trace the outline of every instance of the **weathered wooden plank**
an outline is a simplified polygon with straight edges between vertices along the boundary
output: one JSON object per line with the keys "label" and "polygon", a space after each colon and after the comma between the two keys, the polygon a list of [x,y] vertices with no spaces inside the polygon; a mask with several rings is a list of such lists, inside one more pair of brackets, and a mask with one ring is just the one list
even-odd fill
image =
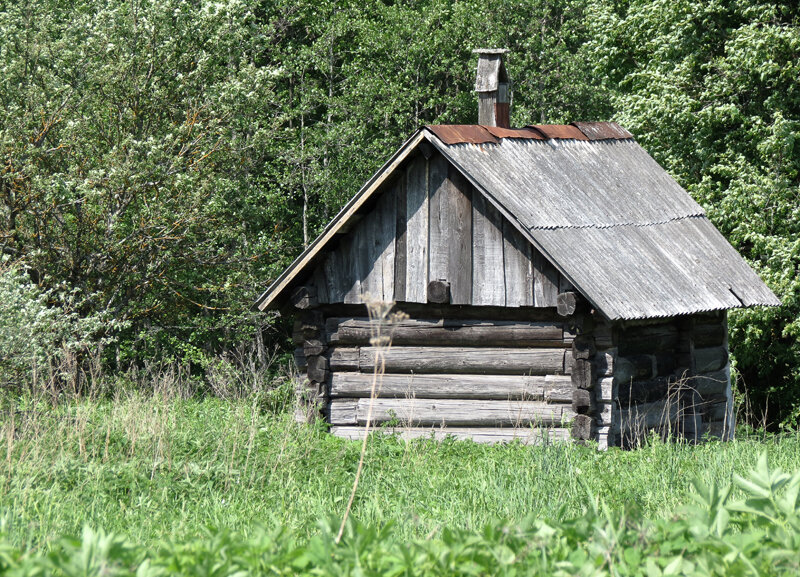
{"label": "weathered wooden plank", "polygon": [[472,304],[480,306],[496,305],[501,306],[506,305],[506,294],[504,264],[504,255],[503,218],[495,207],[489,203],[481,193],[474,191],[472,200],[473,210],[473,255]]}
{"label": "weathered wooden plank", "polygon": [[341,347],[337,346],[329,349],[329,366],[332,371],[359,370],[359,347]]}
{"label": "weathered wooden plank", "polygon": [[618,334],[619,342],[618,346],[620,355],[625,356],[643,353],[652,353],[659,350],[674,348],[678,345],[679,333],[677,326],[673,324],[660,324],[646,326],[632,327],[620,330]]}
{"label": "weathered wooden plank", "polygon": [[503,219],[503,230],[504,246],[503,250],[505,278],[506,300],[506,306],[512,307],[529,306],[534,306],[533,281],[533,266],[531,258],[532,248],[530,244],[509,221]]}
{"label": "weathered wooden plank", "polygon": [[482,345],[490,343],[494,346],[545,347],[555,347],[566,346],[563,341],[563,328],[560,323],[499,321],[483,321],[460,319],[407,319],[389,326],[379,327],[377,323],[366,318],[329,318],[325,324],[331,343],[368,345],[370,338],[379,332],[391,335],[393,344],[398,345],[426,345],[430,344],[455,345]]}
{"label": "weathered wooden plank", "polygon": [[344,278],[344,292],[343,303],[360,304],[362,301],[361,273],[359,253],[359,248],[361,244],[361,232],[364,228],[358,225],[356,229],[342,239],[339,245],[339,251],[338,265],[342,267],[342,275]]}
{"label": "weathered wooden plank", "polygon": [[709,323],[697,322],[694,327],[693,336],[696,347],[710,347],[723,345],[727,336],[727,326],[721,318],[718,322]]}
{"label": "weathered wooden plank", "polygon": [[533,254],[534,298],[535,305],[538,307],[556,307],[559,284],[559,273],[551,263],[538,251],[534,249]]}
{"label": "weathered wooden plank", "polygon": [[[370,428],[370,433],[395,435],[404,440],[424,438],[440,441],[450,437],[460,440],[470,440],[474,442],[491,444],[511,442],[519,442],[526,445],[532,445],[543,444],[556,441],[564,441],[569,439],[570,430],[565,428],[522,427],[518,428],[462,427],[381,427],[376,429]],[[333,435],[352,440],[362,440],[366,430],[364,427],[352,426],[333,426],[330,431]]]}
{"label": "weathered wooden plank", "polygon": [[312,275],[314,286],[316,290],[318,303],[325,304],[330,302],[328,294],[328,283],[325,274],[323,263],[322,260],[315,268]]}
{"label": "weathered wooden plank", "polygon": [[428,281],[429,202],[428,183],[428,163],[422,156],[418,156],[409,165],[407,170],[406,191],[406,210],[407,218],[406,229],[407,233],[406,240],[406,259],[405,302],[427,303],[426,293]]}
{"label": "weathered wooden plank", "polygon": [[448,161],[440,154],[435,154],[428,163],[429,179],[429,240],[428,283],[432,280],[439,280],[450,281],[449,259],[450,253],[449,244],[454,241],[450,227],[450,219],[448,213],[451,184],[448,178]]}
{"label": "weathered wooden plank", "polygon": [[617,343],[617,339],[613,325],[603,322],[598,322],[593,328],[593,335],[597,349],[599,350],[603,350],[615,348]]}
{"label": "weathered wooden plank", "polygon": [[619,415],[621,427],[623,431],[647,430],[656,428],[667,429],[672,427],[673,431],[676,427],[676,422],[679,412],[679,403],[673,399],[665,399],[649,403],[645,403],[634,405],[629,408],[623,407]]}
{"label": "weathered wooden plank", "polygon": [[[538,426],[559,426],[571,421],[576,415],[568,406],[532,401],[524,401],[432,399],[359,399],[357,409],[357,424],[365,424],[372,403],[372,422],[378,423],[390,421],[395,421],[412,426],[434,425],[443,426],[508,426],[523,427],[531,425]],[[336,422],[330,421],[334,424],[345,424]]]}
{"label": "weathered wooden plank", "polygon": [[307,356],[307,367],[306,371],[309,380],[319,383],[322,383],[327,381],[329,374],[329,362],[326,357],[319,355]]}
{"label": "weathered wooden plank", "polygon": [[303,344],[303,349],[305,357],[316,356],[323,354],[327,347],[326,343],[320,339],[313,339],[304,339]]}
{"label": "weathered wooden plank", "polygon": [[394,286],[393,295],[389,300],[393,300],[397,302],[402,302],[406,300],[406,281],[408,252],[407,209],[407,180],[405,171],[395,184],[394,188],[395,200],[395,222],[394,229],[396,237],[395,244]]}
{"label": "weathered wooden plank", "polygon": [[698,373],[707,373],[716,371],[726,366],[728,362],[728,353],[727,348],[723,346],[718,347],[696,348],[694,350],[695,371]]}
{"label": "weathered wooden plank", "polygon": [[573,411],[579,414],[588,414],[592,412],[594,405],[594,399],[592,394],[588,390],[573,388],[572,393],[572,402],[571,404]]}
{"label": "weathered wooden plank", "polygon": [[380,245],[382,220],[381,209],[381,202],[386,196],[385,192],[379,196],[375,205],[359,224],[355,238],[360,247],[358,257],[360,264],[360,271],[362,275],[361,298],[372,301],[382,301],[383,276],[382,263],[380,257],[382,250]]}
{"label": "weathered wooden plank", "polygon": [[344,273],[347,267],[343,266],[342,251],[343,243],[339,243],[336,249],[328,253],[323,262],[323,267],[327,284],[328,303],[340,303],[344,302],[344,298],[351,286],[346,286],[346,282]]}
{"label": "weathered wooden plank", "polygon": [[572,422],[571,433],[571,437],[578,440],[589,440],[592,436],[594,421],[589,415],[577,415]]}
{"label": "weathered wooden plank", "polygon": [[609,448],[617,445],[616,433],[612,427],[608,426],[601,427],[598,427],[594,437],[596,437],[598,450],[603,451],[607,450]]}
{"label": "weathered wooden plank", "polygon": [[701,396],[704,401],[709,399],[730,396],[730,386],[729,367],[727,367],[715,372],[698,375],[692,378],[689,385]]}
{"label": "weathered wooden plank", "polygon": [[579,335],[572,340],[571,348],[573,359],[581,359],[592,360],[596,355],[596,350],[593,338],[583,335]]}
{"label": "weathered wooden plank", "polygon": [[605,377],[597,380],[595,391],[595,399],[599,402],[610,402],[618,400],[618,388],[616,379],[613,377]]}
{"label": "weathered wooden plank", "polygon": [[626,357],[618,356],[615,361],[614,368],[614,375],[619,383],[626,384],[633,380],[644,380],[652,378],[657,374],[656,370],[655,357],[651,355],[638,354],[640,355],[631,355]]}
{"label": "weathered wooden plank", "polygon": [[571,380],[573,387],[577,389],[592,389],[596,381],[596,368],[593,362],[586,359],[573,359],[571,353],[568,359],[572,361]]}
{"label": "weathered wooden plank", "polygon": [[[523,400],[546,400],[550,402],[571,402],[572,389],[569,378],[564,376],[437,374],[389,374],[381,375],[377,383],[376,397],[387,398],[468,399]],[[333,372],[330,377],[330,393],[332,397],[343,397],[362,398],[371,396],[373,375],[368,373],[346,372]]]}
{"label": "weathered wooden plank", "polygon": [[328,415],[328,420],[331,424],[344,425],[354,425],[358,423],[357,418],[358,400],[354,399],[335,399],[330,402],[327,409]]}
{"label": "weathered wooden plank", "polygon": [[614,371],[614,366],[616,358],[616,349],[613,348],[600,351],[595,355],[594,360],[598,376],[604,376],[612,375]]}
{"label": "weathered wooden plank", "polygon": [[450,223],[449,262],[449,274],[448,279],[451,283],[451,295],[453,304],[472,304],[472,203],[473,189],[467,180],[454,166],[450,165],[448,169],[448,178],[450,185],[448,202],[449,206],[448,210]]}
{"label": "weathered wooden plank", "polygon": [[[555,375],[564,373],[565,349],[534,349],[489,347],[479,348],[457,347],[415,347],[393,346],[384,352],[385,367],[387,372],[444,373],[505,374]],[[359,350],[359,365],[361,371],[370,371],[374,368],[377,350],[373,347],[364,347]]]}
{"label": "weathered wooden plank", "polygon": [[599,403],[596,405],[595,422],[598,427],[614,427],[620,422],[621,416],[621,412],[615,403]]}
{"label": "weathered wooden plank", "polygon": [[396,214],[396,194],[387,193],[379,200],[377,209],[378,213],[377,248],[379,252],[378,258],[380,263],[379,267],[381,280],[380,293],[380,299],[384,302],[391,302],[395,300],[394,294],[395,276],[395,263],[396,251],[395,246]]}

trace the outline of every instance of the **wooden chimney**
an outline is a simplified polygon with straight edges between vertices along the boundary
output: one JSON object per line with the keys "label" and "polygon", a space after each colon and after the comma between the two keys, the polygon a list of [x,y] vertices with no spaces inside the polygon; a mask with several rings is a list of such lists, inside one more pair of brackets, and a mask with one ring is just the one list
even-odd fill
{"label": "wooden chimney", "polygon": [[475,89],[479,98],[479,109],[478,124],[485,126],[496,126],[504,128],[510,128],[510,113],[509,109],[510,93],[510,84],[503,60],[503,55],[508,51],[504,49],[477,49],[473,51],[478,54],[477,76]]}

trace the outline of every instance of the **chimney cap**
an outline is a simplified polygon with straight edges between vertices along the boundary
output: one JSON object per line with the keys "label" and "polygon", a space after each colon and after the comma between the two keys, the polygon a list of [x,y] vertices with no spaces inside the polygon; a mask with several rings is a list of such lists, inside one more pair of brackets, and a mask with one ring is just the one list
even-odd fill
{"label": "chimney cap", "polygon": [[506,49],[476,49],[472,52],[479,54],[475,87],[475,91],[480,93],[497,91],[500,84],[509,84],[509,79],[503,61],[503,55],[509,51]]}
{"label": "chimney cap", "polygon": [[501,55],[506,53],[510,50],[502,48],[479,48],[471,50],[474,53],[480,54]]}

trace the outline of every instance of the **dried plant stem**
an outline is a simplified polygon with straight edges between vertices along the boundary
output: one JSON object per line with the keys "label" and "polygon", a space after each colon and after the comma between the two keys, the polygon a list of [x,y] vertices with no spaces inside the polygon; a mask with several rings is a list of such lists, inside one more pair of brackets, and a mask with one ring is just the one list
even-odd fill
{"label": "dried plant stem", "polygon": [[343,534],[353,503],[362,471],[367,447],[369,432],[371,424],[374,403],[379,378],[383,375],[385,368],[385,359],[382,348],[379,348],[376,353],[376,362],[371,386],[370,397],[362,444],[359,461],[354,481],[351,492],[342,520],[335,542],[339,543]]}

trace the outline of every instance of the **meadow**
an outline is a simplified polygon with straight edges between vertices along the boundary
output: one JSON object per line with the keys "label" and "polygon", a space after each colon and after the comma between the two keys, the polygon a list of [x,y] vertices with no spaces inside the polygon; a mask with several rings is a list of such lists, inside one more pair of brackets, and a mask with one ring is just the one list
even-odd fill
{"label": "meadow", "polygon": [[[568,571],[571,562],[588,574],[658,574],[675,558],[691,558],[689,543],[702,541],[694,525],[680,525],[700,515],[707,534],[722,504],[754,497],[753,488],[736,479],[761,466],[769,502],[785,502],[772,495],[788,491],[783,517],[770,521],[789,541],[776,549],[800,552],[800,531],[797,498],[800,476],[770,479],[766,470],[800,471],[800,437],[794,434],[778,436],[741,432],[735,441],[694,446],[652,440],[636,451],[602,451],[569,443],[487,446],[461,441],[403,440],[390,436],[372,436],[346,536],[338,545],[334,536],[347,503],[362,444],[331,437],[322,426],[298,425],[293,421],[288,387],[231,399],[187,394],[162,378],[156,390],[119,392],[114,398],[75,397],[53,407],[43,399],[17,399],[4,405],[0,459],[0,574],[38,574],[201,574],[208,562],[217,567],[211,574],[307,572],[313,574],[508,574],[509,568]],[[650,546],[664,547],[660,531],[675,532],[676,521],[685,537],[668,539],[682,554],[644,555]],[[750,521],[733,519],[724,529],[741,538],[765,518],[756,513]],[[765,563],[779,574],[798,567],[770,557]],[[599,558],[590,548],[600,534],[604,539]],[[691,572],[679,565],[675,574],[705,574],[693,564]],[[757,556],[770,552],[759,532]],[[611,561],[617,556],[631,567],[628,573]],[[648,569],[647,556],[664,562]],[[719,501],[727,486],[733,486],[731,496]],[[748,515],[733,507],[725,516]],[[756,565],[742,574],[764,574]],[[697,487],[716,487],[706,497]]]}

